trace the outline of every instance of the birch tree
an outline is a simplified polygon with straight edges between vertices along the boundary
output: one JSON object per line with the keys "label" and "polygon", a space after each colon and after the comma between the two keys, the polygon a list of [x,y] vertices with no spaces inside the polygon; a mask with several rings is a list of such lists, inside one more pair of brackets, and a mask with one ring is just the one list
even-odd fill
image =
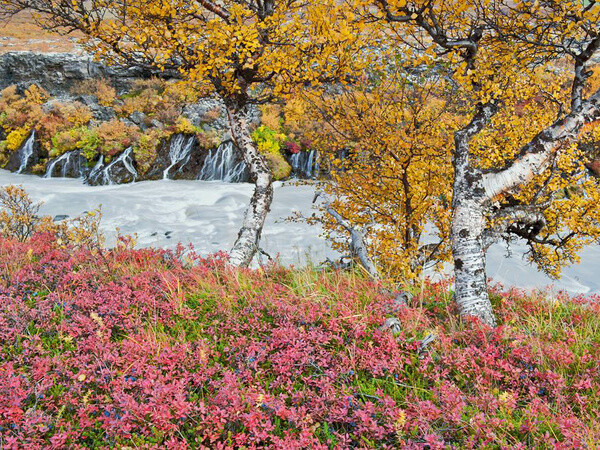
{"label": "birch tree", "polygon": [[223,101],[227,110],[233,140],[243,156],[256,187],[236,241],[230,253],[230,264],[247,267],[257,250],[262,230],[273,196],[272,177],[266,160],[252,140],[247,115],[249,106],[272,101],[295,85],[312,84],[324,81],[342,81],[356,70],[356,53],[361,44],[360,37],[365,25],[335,1],[305,2],[294,0],[195,0],[92,0],[88,1],[54,0],[3,0],[0,4],[1,12],[8,15],[24,10],[35,11],[44,28],[70,31],[77,30],[85,35],[87,49],[110,62],[156,70],[175,72],[191,83],[208,84]]}
{"label": "birch tree", "polygon": [[454,173],[450,238],[455,270],[455,296],[461,316],[474,316],[491,325],[496,324],[488,294],[485,261],[486,248],[499,237],[512,235],[527,240],[532,256],[551,272],[565,262],[576,261],[576,251],[599,236],[598,182],[585,174],[586,153],[576,144],[600,117],[600,90],[591,89],[591,63],[600,45],[599,24],[600,6],[596,1],[564,0],[429,0],[423,1],[373,0],[362,13],[372,20],[387,24],[388,34],[397,50],[404,53],[407,66],[432,65],[446,69],[448,76],[459,89],[458,100],[472,109],[467,123],[454,132],[452,163]]}
{"label": "birch tree", "polygon": [[367,76],[353,84],[333,91],[325,87],[303,91],[302,98],[291,103],[285,117],[314,148],[318,148],[323,162],[331,165],[329,176],[321,182],[321,189],[334,201],[317,215],[307,218],[308,222],[322,224],[332,247],[344,254],[352,249],[346,238],[347,223],[363,231],[368,252],[385,280],[407,284],[419,278],[425,264],[432,265],[449,260],[449,224],[448,203],[451,197],[450,156],[453,131],[464,118],[452,103],[452,91],[443,74],[430,71],[418,74],[407,72],[399,67],[380,72],[376,79]]}

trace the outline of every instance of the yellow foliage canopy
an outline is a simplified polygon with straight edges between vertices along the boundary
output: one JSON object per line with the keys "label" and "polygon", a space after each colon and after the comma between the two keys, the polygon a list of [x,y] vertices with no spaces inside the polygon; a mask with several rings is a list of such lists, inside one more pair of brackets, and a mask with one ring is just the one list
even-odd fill
{"label": "yellow foliage canopy", "polygon": [[[449,258],[448,236],[449,232],[452,172],[451,162],[452,134],[463,119],[448,108],[447,87],[443,81],[431,73],[411,81],[399,72],[378,80],[365,80],[361,85],[340,89],[335,93],[320,91],[305,92],[303,99],[294,99],[286,110],[286,120],[300,129],[308,130],[306,138],[329,160],[331,179],[322,183],[322,189],[334,200],[332,205],[343,217],[364,230],[373,256],[381,272],[393,278],[411,279],[420,274],[424,260],[445,261]],[[348,250],[345,237],[339,224],[324,211],[320,218],[336,248],[343,251]],[[424,245],[427,240],[435,245]]]}

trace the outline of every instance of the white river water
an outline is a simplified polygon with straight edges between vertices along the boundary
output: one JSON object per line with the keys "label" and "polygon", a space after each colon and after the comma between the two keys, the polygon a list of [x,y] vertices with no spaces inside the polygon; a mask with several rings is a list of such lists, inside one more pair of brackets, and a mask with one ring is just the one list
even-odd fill
{"label": "white river water", "polygon": [[[171,180],[147,181],[131,184],[89,187],[84,185],[80,180],[55,178],[47,179],[29,175],[20,175],[0,169],[0,185],[16,184],[24,187],[35,200],[44,202],[41,212],[50,215],[66,215],[73,217],[102,205],[102,228],[106,235],[108,245],[114,244],[115,228],[123,234],[137,234],[139,246],[175,247],[178,242],[185,244],[193,243],[197,253],[207,254],[220,250],[228,250],[234,242],[253,188],[251,184],[208,181],[175,181]],[[320,235],[320,228],[284,220],[298,210],[308,217],[312,212],[313,186],[276,182],[272,209],[264,228],[261,247],[272,256],[279,253],[281,262],[285,264],[303,265],[308,260],[317,263],[336,255]],[[553,281],[522,259],[523,246],[514,243],[511,247],[512,256],[506,257],[506,248],[497,244],[489,250],[487,266],[489,276],[507,287],[514,286],[527,289],[544,288],[551,284],[554,290],[565,290],[573,294],[600,294],[600,246],[593,246],[583,250],[581,263],[565,269],[562,279]]]}

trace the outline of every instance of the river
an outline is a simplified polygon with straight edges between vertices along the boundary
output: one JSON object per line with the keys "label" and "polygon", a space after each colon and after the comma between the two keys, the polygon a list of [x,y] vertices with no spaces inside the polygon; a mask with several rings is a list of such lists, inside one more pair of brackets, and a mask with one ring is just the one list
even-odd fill
{"label": "river", "polygon": [[[228,250],[234,242],[246,206],[252,193],[253,185],[245,183],[228,183],[212,181],[175,181],[171,180],[147,181],[130,184],[91,187],[82,184],[81,180],[57,178],[46,179],[29,175],[21,175],[0,169],[0,185],[16,184],[23,186],[35,200],[44,202],[41,212],[52,216],[65,215],[72,217],[102,205],[102,229],[106,236],[108,245],[113,245],[117,227],[122,234],[137,234],[138,245],[173,248],[180,242],[185,245],[192,243],[199,254],[207,254],[220,250]],[[307,216],[312,214],[313,186],[276,182],[272,209],[264,228],[261,247],[272,256],[279,254],[282,264],[304,265],[308,260],[317,263],[338,256],[320,235],[321,228],[284,220],[297,211]],[[543,288],[552,285],[553,290],[565,290],[573,294],[600,294],[600,246],[588,247],[582,252],[582,263],[566,268],[560,281],[552,280],[525,261],[522,257],[525,247],[519,244],[512,244],[508,258],[506,246],[496,245],[489,250],[487,266],[488,274],[495,282],[527,289]],[[440,276],[430,271],[430,276]]]}

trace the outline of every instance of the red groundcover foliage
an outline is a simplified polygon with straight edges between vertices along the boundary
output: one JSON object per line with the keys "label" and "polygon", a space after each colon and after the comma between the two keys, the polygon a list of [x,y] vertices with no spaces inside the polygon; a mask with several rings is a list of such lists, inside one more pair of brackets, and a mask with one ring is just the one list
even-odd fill
{"label": "red groundcover foliage", "polygon": [[[181,253],[150,249],[135,250],[124,244],[110,251],[62,249],[51,235],[37,235],[26,244],[0,239],[0,448],[24,448],[298,448],[566,448],[591,447],[599,443],[598,418],[600,391],[600,309],[597,300],[495,292],[494,301],[502,325],[493,330],[474,323],[462,324],[456,319],[447,283],[424,285],[407,307],[396,303],[377,286],[355,274],[328,271],[286,269],[275,266],[257,270],[227,269],[220,254],[208,259],[183,257]],[[395,334],[381,326],[387,318],[398,317],[402,329]]]}

